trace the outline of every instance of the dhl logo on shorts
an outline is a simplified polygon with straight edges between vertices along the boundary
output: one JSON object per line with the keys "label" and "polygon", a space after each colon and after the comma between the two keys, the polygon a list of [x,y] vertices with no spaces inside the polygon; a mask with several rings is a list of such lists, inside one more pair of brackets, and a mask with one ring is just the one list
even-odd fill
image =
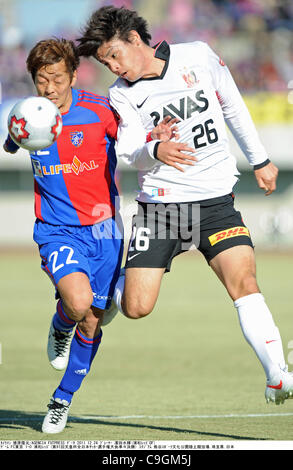
{"label": "dhl logo on shorts", "polygon": [[221,241],[225,239],[226,239],[238,236],[250,236],[249,230],[246,227],[240,226],[236,227],[233,227],[216,233],[210,236],[209,239],[211,246],[212,246]]}

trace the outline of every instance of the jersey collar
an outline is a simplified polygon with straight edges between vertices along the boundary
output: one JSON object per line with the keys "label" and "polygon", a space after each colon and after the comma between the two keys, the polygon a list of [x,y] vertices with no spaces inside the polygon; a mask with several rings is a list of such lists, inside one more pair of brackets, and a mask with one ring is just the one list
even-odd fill
{"label": "jersey collar", "polygon": [[130,88],[133,85],[142,81],[146,81],[157,80],[163,79],[167,71],[169,63],[170,55],[170,47],[168,43],[164,40],[159,43],[153,47],[154,51],[154,57],[161,59],[165,61],[165,64],[163,69],[161,75],[157,77],[143,78],[140,79],[134,82],[130,82],[126,80],[125,80]]}
{"label": "jersey collar", "polygon": [[154,46],[154,56],[163,60],[168,61],[170,56],[170,47],[168,43],[164,40]]}

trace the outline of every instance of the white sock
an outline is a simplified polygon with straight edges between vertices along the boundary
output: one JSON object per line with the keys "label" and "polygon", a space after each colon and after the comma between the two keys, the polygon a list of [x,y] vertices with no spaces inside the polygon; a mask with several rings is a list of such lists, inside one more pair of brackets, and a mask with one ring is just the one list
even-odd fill
{"label": "white sock", "polygon": [[124,291],[125,279],[125,274],[121,275],[120,275],[116,284],[114,292],[113,299],[117,307],[122,314],[124,314],[121,304],[123,292]]}
{"label": "white sock", "polygon": [[270,311],[265,302],[263,295],[259,293],[255,293],[237,299],[234,303],[237,310],[241,328],[245,338],[254,350],[264,369],[267,379],[271,378],[281,369],[286,367],[281,339],[279,331],[275,324]]}

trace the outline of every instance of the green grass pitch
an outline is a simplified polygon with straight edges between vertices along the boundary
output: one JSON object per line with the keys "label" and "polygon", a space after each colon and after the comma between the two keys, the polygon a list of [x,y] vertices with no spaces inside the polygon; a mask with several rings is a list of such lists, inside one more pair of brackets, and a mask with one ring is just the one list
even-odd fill
{"label": "green grass pitch", "polygon": [[[119,316],[105,328],[102,342],[89,374],[74,398],[67,426],[62,434],[50,436],[41,433],[41,425],[49,398],[61,379],[62,373],[53,370],[47,362],[46,349],[48,329],[51,317],[55,310],[54,288],[41,269],[38,253],[1,253],[0,270],[0,335],[1,353],[0,376],[0,440],[159,440],[164,441],[293,440],[293,400],[289,400],[283,405],[266,404],[264,399],[265,379],[263,369],[241,333],[236,311],[222,286],[200,255],[193,251],[174,260],[171,272],[164,277],[160,297],[155,309],[149,317],[135,321]],[[292,371],[293,325],[292,254],[257,254],[259,284],[281,332],[285,354]]]}

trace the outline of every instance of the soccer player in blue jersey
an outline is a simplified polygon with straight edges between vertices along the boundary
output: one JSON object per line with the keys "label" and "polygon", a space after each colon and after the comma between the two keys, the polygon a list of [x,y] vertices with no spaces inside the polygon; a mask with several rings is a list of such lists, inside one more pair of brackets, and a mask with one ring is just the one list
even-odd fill
{"label": "soccer player in blue jersey", "polygon": [[[42,427],[44,433],[58,433],[64,429],[73,395],[78,390],[89,371],[100,344],[102,336],[101,324],[106,323],[106,314],[110,315],[113,290],[120,271],[123,243],[122,227],[117,216],[117,190],[114,178],[116,159],[114,148],[118,122],[105,97],[73,88],[76,82],[79,59],[73,42],[63,39],[49,39],[38,42],[29,53],[27,60],[27,68],[33,79],[38,95],[46,97],[56,104],[62,114],[63,130],[56,143],[42,151],[37,151],[30,154],[34,177],[35,193],[35,214],[34,239],[39,247],[42,268],[49,276],[55,287],[57,304],[50,328],[48,343],[48,356],[53,367],[59,370],[66,369],[62,379],[52,396]],[[15,153],[18,148],[9,136],[4,145],[6,152]]]}

